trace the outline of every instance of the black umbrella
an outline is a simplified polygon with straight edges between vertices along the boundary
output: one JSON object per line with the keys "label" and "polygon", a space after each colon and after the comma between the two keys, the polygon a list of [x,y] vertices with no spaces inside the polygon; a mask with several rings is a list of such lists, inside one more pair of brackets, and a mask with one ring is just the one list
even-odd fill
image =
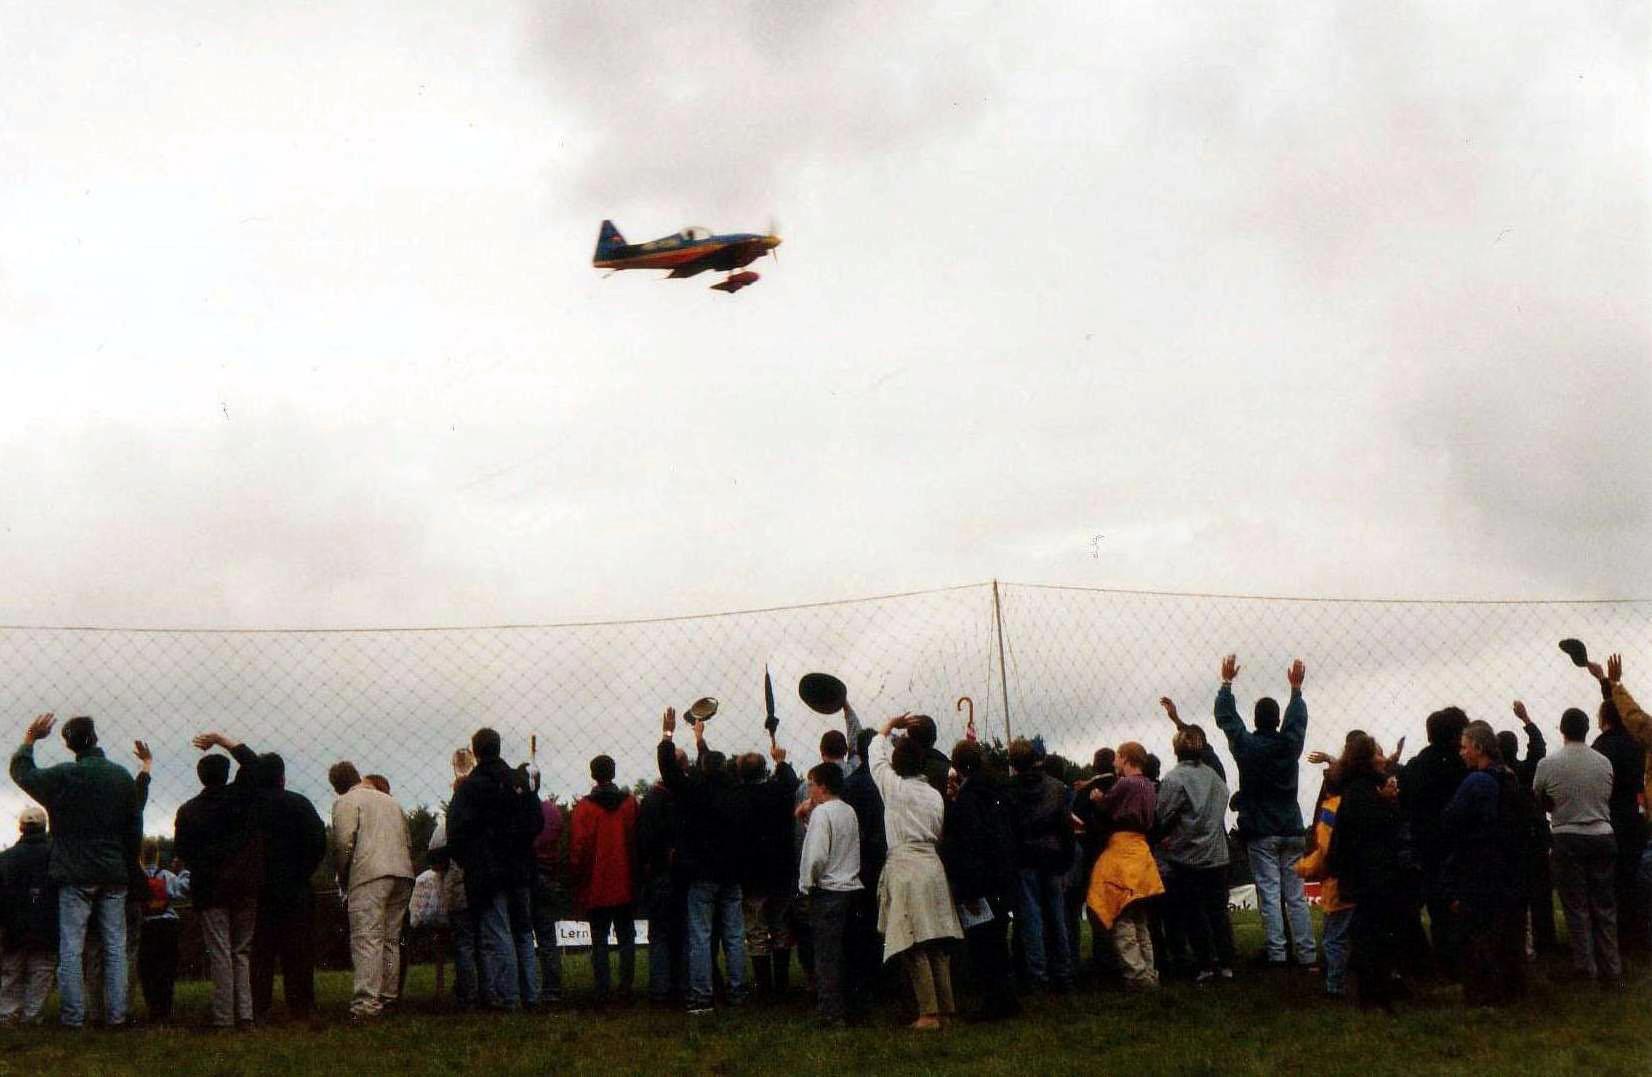
{"label": "black umbrella", "polygon": [[764,696],[766,716],[764,723],[764,727],[771,737],[771,744],[775,739],[775,734],[778,728],[779,721],[775,713],[775,703],[771,677],[767,666],[765,666],[764,683]]}

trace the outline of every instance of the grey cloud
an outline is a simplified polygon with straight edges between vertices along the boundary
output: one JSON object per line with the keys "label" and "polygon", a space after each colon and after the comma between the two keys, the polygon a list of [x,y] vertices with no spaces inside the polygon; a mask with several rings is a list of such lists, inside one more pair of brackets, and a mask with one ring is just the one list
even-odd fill
{"label": "grey cloud", "polygon": [[[579,204],[617,219],[631,210],[744,214],[777,211],[787,169],[814,160],[917,153],[927,141],[976,119],[994,83],[973,28],[944,5],[887,5],[855,0],[818,4],[752,4],[718,0],[686,6],[662,2],[618,5],[591,2],[545,5],[531,18],[531,64],[542,73],[559,106],[570,109],[585,134],[576,171]],[[732,227],[761,228],[760,219]]]}

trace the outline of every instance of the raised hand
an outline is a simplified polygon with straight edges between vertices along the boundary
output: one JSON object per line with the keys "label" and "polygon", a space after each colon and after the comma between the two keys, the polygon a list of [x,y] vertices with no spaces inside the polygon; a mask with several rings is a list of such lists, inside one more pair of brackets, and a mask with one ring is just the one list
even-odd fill
{"label": "raised hand", "polygon": [[140,763],[141,773],[150,773],[152,768],[153,756],[145,741],[141,740],[134,740],[134,755]]}
{"label": "raised hand", "polygon": [[1287,672],[1287,679],[1293,690],[1300,690],[1305,677],[1305,664],[1299,659],[1295,659]]}
{"label": "raised hand", "polygon": [[1605,672],[1599,663],[1593,661],[1589,661],[1586,666],[1587,670],[1598,680],[1603,681],[1607,679]]}
{"label": "raised hand", "polygon": [[1622,667],[1622,659],[1620,654],[1615,653],[1609,656],[1606,669],[1606,679],[1611,683],[1616,684],[1621,681]]}
{"label": "raised hand", "polygon": [[1159,703],[1166,713],[1170,721],[1180,730],[1183,724],[1179,717],[1178,711],[1175,702],[1168,697],[1160,697]]}
{"label": "raised hand", "polygon": [[787,758],[787,751],[783,748],[779,747],[778,744],[771,741],[770,757],[776,765],[783,764]]}
{"label": "raised hand", "polygon": [[700,744],[704,744],[704,737],[705,723],[704,719],[696,719],[693,724],[693,730],[696,742]]}
{"label": "raised hand", "polygon": [[1314,765],[1319,765],[1332,762],[1333,758],[1325,752],[1318,750],[1313,750],[1307,753],[1306,759],[1309,764]]}
{"label": "raised hand", "polygon": [[1520,722],[1524,725],[1528,725],[1532,724],[1524,703],[1519,700],[1515,700],[1512,705],[1513,712]]}
{"label": "raised hand", "polygon": [[1229,654],[1222,659],[1221,666],[1221,678],[1224,683],[1229,683],[1236,678],[1241,669],[1234,654]]}
{"label": "raised hand", "polygon": [[662,721],[662,731],[666,733],[670,733],[674,732],[676,724],[676,713],[673,707],[668,706],[665,710]]}
{"label": "raised hand", "polygon": [[26,729],[24,740],[26,744],[31,744],[50,735],[55,722],[55,713],[48,713],[37,716]]}
{"label": "raised hand", "polygon": [[904,712],[901,714],[887,719],[882,728],[882,735],[887,736],[895,729],[904,729],[908,727],[910,712]]}

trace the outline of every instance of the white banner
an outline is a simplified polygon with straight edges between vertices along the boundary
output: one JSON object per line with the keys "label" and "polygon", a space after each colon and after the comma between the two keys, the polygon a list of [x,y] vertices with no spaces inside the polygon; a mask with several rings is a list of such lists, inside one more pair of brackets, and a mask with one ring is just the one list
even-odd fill
{"label": "white banner", "polygon": [[[556,925],[558,946],[564,948],[586,948],[592,945],[592,935],[590,923],[582,921],[558,921]],[[634,921],[635,927],[636,942],[639,946],[648,942],[648,922],[641,919]],[[609,937],[610,946],[618,943],[614,931],[610,928]]]}

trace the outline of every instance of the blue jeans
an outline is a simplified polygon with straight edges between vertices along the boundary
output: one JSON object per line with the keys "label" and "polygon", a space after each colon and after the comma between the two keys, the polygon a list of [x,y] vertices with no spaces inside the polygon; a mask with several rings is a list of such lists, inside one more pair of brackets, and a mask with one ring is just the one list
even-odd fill
{"label": "blue jeans", "polygon": [[1321,944],[1325,962],[1325,979],[1324,984],[1327,994],[1340,997],[1345,994],[1345,981],[1350,957],[1351,937],[1354,909],[1350,907],[1326,914],[1323,919],[1323,928]]}
{"label": "blue jeans", "polygon": [[706,1009],[712,1006],[712,937],[714,923],[721,934],[725,959],[725,971],[729,1000],[733,1005],[743,1002],[747,991],[742,889],[739,884],[696,881],[689,886],[687,898],[687,931],[689,974],[688,1005],[689,1009]]}
{"label": "blue jeans", "polygon": [[1304,849],[1304,838],[1275,836],[1250,839],[1247,847],[1250,864],[1255,881],[1258,904],[1265,928],[1267,960],[1284,963],[1288,953],[1285,925],[1287,917],[1298,963],[1302,965],[1311,965],[1316,957],[1308,906],[1302,880],[1295,871]]}
{"label": "blue jeans", "polygon": [[474,1006],[480,1002],[477,956],[477,925],[467,912],[461,912],[453,918],[451,927],[455,973],[454,988],[456,1001],[463,1006]]}
{"label": "blue jeans", "polygon": [[1017,931],[1021,938],[1027,974],[1034,983],[1070,984],[1073,974],[1064,899],[1065,874],[1024,867],[1017,872],[1019,887],[1016,906]]}
{"label": "blue jeans", "polygon": [[526,886],[500,890],[472,911],[477,926],[480,955],[480,972],[488,1005],[509,1010],[536,1005],[539,1000],[540,976],[535,949],[530,906],[530,890]]}
{"label": "blue jeans", "polygon": [[127,1014],[127,972],[125,930],[125,909],[126,885],[77,886],[64,884],[59,891],[60,940],[58,974],[60,997],[60,1020],[64,1026],[80,1028],[85,1020],[83,967],[88,929],[94,923],[105,958],[104,975],[105,1011],[107,1023],[111,1027],[124,1024]]}

